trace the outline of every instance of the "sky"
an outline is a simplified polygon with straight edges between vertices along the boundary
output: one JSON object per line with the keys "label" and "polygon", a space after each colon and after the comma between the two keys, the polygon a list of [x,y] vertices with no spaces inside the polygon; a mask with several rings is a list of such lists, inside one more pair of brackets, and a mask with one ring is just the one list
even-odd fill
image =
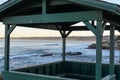
{"label": "sky", "polygon": [[[38,29],[28,28],[20,27],[16,27],[14,31],[12,32],[11,37],[45,37],[50,36],[54,37],[57,36],[61,36],[59,32],[59,31],[48,30],[42,29]],[[88,31],[86,32],[80,31],[76,31],[78,32],[71,32],[73,33],[69,36],[95,36],[91,33],[93,32]],[[0,37],[4,37],[4,32],[5,34],[4,30],[4,26],[1,22],[0,24]],[[120,0],[104,0],[102,1],[106,1],[117,4],[120,4]],[[4,2],[8,0],[0,0],[0,4],[4,3]],[[104,34],[105,35],[109,35],[109,31],[105,31]],[[120,33],[118,33],[116,30],[116,34],[119,34],[120,34]]]}

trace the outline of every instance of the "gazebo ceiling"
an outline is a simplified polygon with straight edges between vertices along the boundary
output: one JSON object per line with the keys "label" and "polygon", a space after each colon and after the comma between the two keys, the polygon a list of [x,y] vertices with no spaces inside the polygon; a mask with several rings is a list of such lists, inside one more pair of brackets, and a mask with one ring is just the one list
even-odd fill
{"label": "gazebo ceiling", "polygon": [[[43,28],[57,30],[58,28],[58,26],[64,26],[68,28],[69,28],[69,26],[73,24],[85,20],[83,21],[101,20],[100,18],[98,19],[99,14],[102,13],[102,20],[107,21],[113,23],[118,26],[120,25],[120,9],[119,5],[113,4],[106,2],[104,2],[100,0],[45,0],[47,1],[46,8],[46,15],[43,15],[43,9],[42,7],[46,4],[41,1],[43,0],[8,0],[8,1],[0,6],[0,12],[1,22],[5,23],[6,24],[15,24],[21,26],[31,27],[38,28]],[[85,28],[82,30],[86,30]],[[32,17],[32,21],[31,19]],[[38,19],[38,23],[37,21]],[[90,16],[92,17],[89,17]],[[37,22],[34,22],[35,21]],[[39,22],[40,21],[42,22]],[[19,23],[20,22],[22,23]]]}

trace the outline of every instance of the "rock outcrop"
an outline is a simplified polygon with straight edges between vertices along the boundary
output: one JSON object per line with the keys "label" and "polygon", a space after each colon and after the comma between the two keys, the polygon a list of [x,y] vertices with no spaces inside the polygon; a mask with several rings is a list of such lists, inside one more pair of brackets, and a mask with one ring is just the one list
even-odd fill
{"label": "rock outcrop", "polygon": [[[102,42],[102,49],[109,49],[110,47],[110,46],[109,42]],[[89,44],[88,49],[96,49],[96,43],[90,45]]]}
{"label": "rock outcrop", "polygon": [[78,52],[67,52],[66,54],[71,56],[78,55],[82,55],[84,53]]}

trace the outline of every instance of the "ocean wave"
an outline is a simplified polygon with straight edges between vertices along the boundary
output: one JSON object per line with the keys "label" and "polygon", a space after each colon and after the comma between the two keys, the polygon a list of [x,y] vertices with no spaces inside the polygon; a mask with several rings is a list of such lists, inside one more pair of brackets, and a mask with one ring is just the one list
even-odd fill
{"label": "ocean wave", "polygon": [[55,43],[51,44],[47,44],[44,46],[59,46],[59,44]]}
{"label": "ocean wave", "polygon": [[14,55],[10,56],[10,59],[16,59],[28,57],[35,56],[39,55],[37,54],[24,54],[22,55]]}
{"label": "ocean wave", "polygon": [[[16,50],[14,54],[10,54],[10,59],[19,59],[24,58],[27,57],[25,58],[33,56],[37,56],[47,53],[42,49],[36,49],[38,50],[34,49],[27,49],[22,51],[20,50],[21,51],[17,50]],[[0,58],[0,60],[3,60],[4,59],[4,55],[1,55]],[[13,52],[12,50],[11,52]]]}

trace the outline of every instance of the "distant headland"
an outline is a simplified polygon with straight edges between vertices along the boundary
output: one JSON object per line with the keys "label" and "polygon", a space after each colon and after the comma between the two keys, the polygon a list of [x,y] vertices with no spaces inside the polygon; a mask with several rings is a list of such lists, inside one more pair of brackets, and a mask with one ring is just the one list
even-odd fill
{"label": "distant headland", "polygon": [[[96,37],[94,36],[71,36],[66,39],[68,40],[74,40],[87,41],[95,41],[96,39]],[[34,39],[47,40],[59,40],[63,38],[60,37],[11,37],[11,39]],[[107,41],[109,40],[109,36],[104,36],[103,39],[104,41],[108,40]],[[3,37],[1,38],[0,39],[5,39]]]}

